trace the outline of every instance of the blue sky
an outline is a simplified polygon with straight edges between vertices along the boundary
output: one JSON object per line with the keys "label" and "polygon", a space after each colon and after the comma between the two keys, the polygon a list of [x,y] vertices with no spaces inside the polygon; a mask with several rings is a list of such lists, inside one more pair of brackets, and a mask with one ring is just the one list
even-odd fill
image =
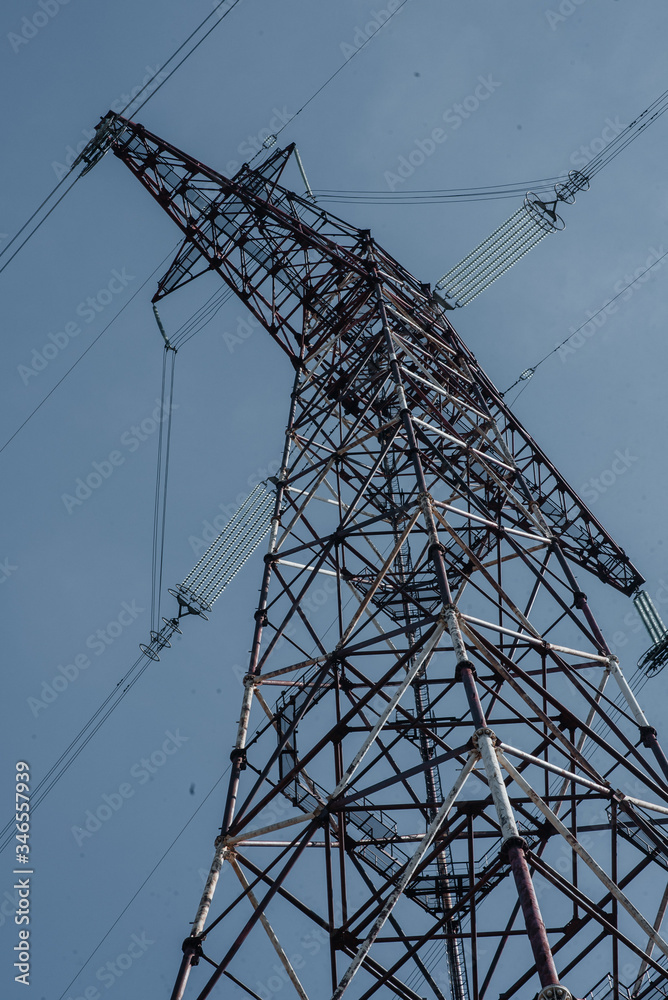
{"label": "blue sky", "polygon": [[[0,277],[3,306],[2,443],[8,440],[110,321],[115,321],[0,455],[3,471],[0,593],[4,609],[3,798],[9,819],[14,760],[27,760],[39,780],[133,662],[149,631],[151,543],[162,347],[149,302],[179,234],[121,163],[109,156],[79,183]],[[287,121],[280,142],[296,141],[313,188],[412,190],[528,181],[582,166],[613,130],[629,123],[664,89],[668,10],[660,0],[451,3],[412,0],[379,32],[372,27],[384,4],[355,0],[243,0],[137,116],[149,129],[222,172],[243,161],[266,132]],[[79,997],[90,987],[120,997],[167,994],[196,904],[220,814],[221,786],[204,802],[227,762],[240,693],[237,675],[248,649],[261,562],[259,552],[217,604],[209,622],[188,621],[182,637],[147,672],[34,815],[34,956],[32,997],[49,998]],[[601,326],[543,364],[514,407],[520,419],[638,566],[660,608],[668,605],[666,546],[666,261],[627,293]],[[213,4],[209,3],[8,0],[0,14],[0,80],[4,97],[1,239],[6,243],[56,183],[64,164],[101,115],[159,70]],[[564,209],[566,231],[550,237],[454,319],[454,325],[502,390],[668,248],[664,122],[662,118],[598,175],[590,190]],[[197,561],[206,526],[276,466],[291,379],[287,362],[257,328],[247,327],[242,305],[231,300],[177,358],[171,475],[165,555],[165,584],[175,586]],[[520,205],[513,200],[447,206],[336,206],[336,213],[363,227],[422,280],[434,282]],[[630,668],[648,644],[625,598],[584,579],[597,615]],[[160,307],[167,332],[176,328],[217,286],[204,281]],[[391,177],[439,126],[447,136],[400,185]],[[13,928],[5,921],[1,947],[3,996],[22,996],[10,975]],[[121,803],[92,836],[80,839],[73,832],[101,802]],[[100,467],[109,474],[83,503],[67,503],[78,482]],[[123,975],[96,979],[97,970],[130,951],[137,955]],[[51,703],[38,709],[45,685],[68,670],[71,679]],[[658,717],[666,708],[664,686],[659,679],[644,690]],[[343,70],[302,113],[296,110],[341,65]],[[81,967],[120,914],[119,920],[89,964]],[[164,859],[126,910],[126,905],[166,851]],[[12,888],[7,859],[0,894]],[[170,845],[199,806],[197,816],[171,849]]]}

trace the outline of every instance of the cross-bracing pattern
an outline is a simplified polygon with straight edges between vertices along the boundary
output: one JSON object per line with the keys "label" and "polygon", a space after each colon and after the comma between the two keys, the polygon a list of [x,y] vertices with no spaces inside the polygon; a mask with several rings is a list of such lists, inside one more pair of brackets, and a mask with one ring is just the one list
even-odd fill
{"label": "cross-bracing pattern", "polygon": [[607,647],[574,573],[581,566],[628,594],[642,578],[516,421],[428,292],[369,237],[293,195],[277,183],[290,151],[277,152],[262,169],[224,178],[132,123],[110,116],[102,140],[129,166],[186,234],[182,251],[160,286],[158,298],[212,268],[237,292],[293,362],[295,372],[284,450],[221,831],[208,881],[184,953],[173,997],[208,995],[330,997],[472,998],[550,996],[665,996],[668,949],[660,933],[668,878],[668,765],[654,732]]}

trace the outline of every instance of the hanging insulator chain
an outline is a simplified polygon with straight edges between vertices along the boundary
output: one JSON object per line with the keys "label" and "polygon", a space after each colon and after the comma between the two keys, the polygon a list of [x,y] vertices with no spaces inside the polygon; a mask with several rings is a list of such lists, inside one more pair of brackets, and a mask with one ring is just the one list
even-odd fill
{"label": "hanging insulator chain", "polygon": [[556,211],[559,202],[573,204],[576,192],[589,189],[589,179],[579,171],[570,171],[566,181],[554,184],[555,198],[552,202],[543,200],[533,192],[527,192],[522,207],[473,251],[440,279],[436,284],[435,298],[446,308],[458,308],[466,305],[519,260],[547,234],[564,229],[566,225]]}

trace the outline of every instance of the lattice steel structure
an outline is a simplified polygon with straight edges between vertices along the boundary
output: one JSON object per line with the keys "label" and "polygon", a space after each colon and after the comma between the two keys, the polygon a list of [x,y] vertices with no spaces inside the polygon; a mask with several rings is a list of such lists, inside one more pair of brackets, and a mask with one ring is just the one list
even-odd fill
{"label": "lattice steel structure", "polygon": [[233,289],[293,364],[294,382],[258,606],[247,614],[252,643],[221,826],[209,875],[183,954],[173,995],[327,998],[482,999],[666,996],[668,947],[661,934],[668,866],[668,764],[656,736],[601,633],[574,572],[585,570],[627,595],[643,581],[632,564],[514,417],[429,292],[370,237],[289,191],[280,182],[291,146],[229,180],[132,122],[109,114],[82,158],[91,166],[109,149],[127,165],[184,233],[183,246],[159,286],[157,300],[212,269]]}

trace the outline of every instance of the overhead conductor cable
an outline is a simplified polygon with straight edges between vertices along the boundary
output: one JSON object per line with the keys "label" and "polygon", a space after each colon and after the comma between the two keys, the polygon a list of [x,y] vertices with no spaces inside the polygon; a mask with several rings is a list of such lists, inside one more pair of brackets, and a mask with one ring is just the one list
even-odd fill
{"label": "overhead conductor cable", "polygon": [[[152,661],[160,660],[160,652],[169,646],[175,632],[181,632],[182,620],[191,615],[206,618],[204,611],[208,610],[255,550],[269,530],[276,495],[267,489],[265,483],[260,483],[254,489],[207,550],[191,572],[180,586],[169,592],[178,599],[178,613],[171,619],[162,618],[164,625],[160,631],[151,630],[151,644],[140,644],[141,654],[107,696],[100,706],[71,742],[68,747],[33,790],[33,808],[37,807],[142,675]],[[0,831],[0,852],[12,842],[14,817]]]}

